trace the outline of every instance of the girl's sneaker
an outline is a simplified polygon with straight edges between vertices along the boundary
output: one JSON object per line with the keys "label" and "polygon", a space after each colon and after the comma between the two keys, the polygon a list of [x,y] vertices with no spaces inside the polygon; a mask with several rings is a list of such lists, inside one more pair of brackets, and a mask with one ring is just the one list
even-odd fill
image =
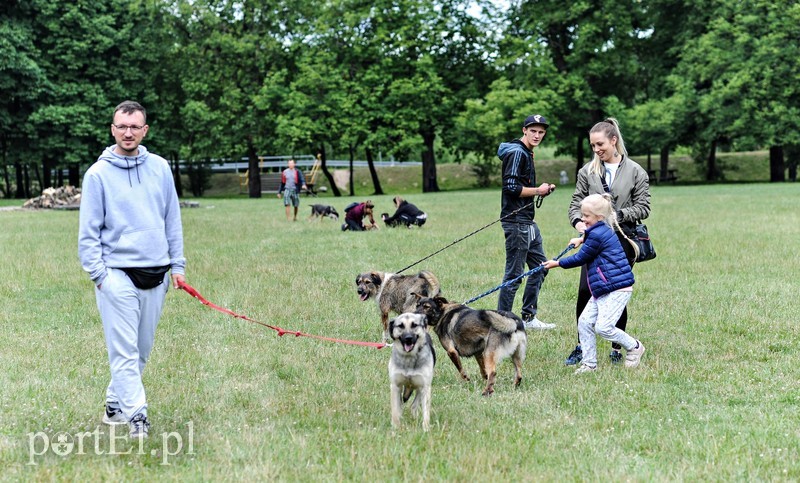
{"label": "girl's sneaker", "polygon": [[586,364],[581,364],[578,368],[574,373],[575,374],[581,374],[591,372],[593,372],[597,370],[596,366],[594,367],[590,366]]}
{"label": "girl's sneaker", "polygon": [[645,351],[645,347],[641,342],[637,340],[637,345],[634,349],[628,350],[625,359],[624,367],[635,367],[639,365],[642,356]]}

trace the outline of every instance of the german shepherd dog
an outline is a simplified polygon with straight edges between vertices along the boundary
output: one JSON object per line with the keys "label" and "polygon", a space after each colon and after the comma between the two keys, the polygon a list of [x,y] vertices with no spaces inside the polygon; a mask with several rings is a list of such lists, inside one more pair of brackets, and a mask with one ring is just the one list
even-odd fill
{"label": "german shepherd dog", "polygon": [[417,304],[417,299],[413,293],[428,297],[434,297],[440,295],[440,283],[433,273],[426,271],[422,271],[415,275],[403,275],[373,271],[360,274],[356,277],[357,292],[362,302],[374,297],[380,311],[384,340],[389,340],[388,320],[390,311],[400,314],[408,312],[414,312]]}
{"label": "german shepherd dog", "polygon": [[314,219],[321,219],[324,217],[328,217],[334,220],[338,221],[339,215],[335,208],[331,206],[319,204],[312,204],[311,207],[311,212],[309,220]]}
{"label": "german shepherd dog", "polygon": [[410,313],[404,313],[389,322],[389,328],[390,336],[393,342],[391,356],[388,366],[391,394],[391,419],[393,428],[399,427],[404,404],[416,390],[416,395],[411,406],[412,414],[417,415],[421,407],[423,431],[428,431],[430,426],[430,413],[432,380],[436,359],[431,337],[427,331],[426,317],[422,314]]}
{"label": "german shepherd dog", "polygon": [[470,381],[461,363],[460,357],[475,357],[481,373],[487,384],[482,394],[489,397],[494,391],[497,365],[506,357],[511,356],[515,367],[515,386],[519,386],[522,380],[521,367],[526,355],[527,339],[523,321],[511,312],[492,310],[476,310],[461,304],[448,302],[444,297],[428,297],[418,296],[416,312],[426,315],[429,323],[433,328],[445,350],[464,380]]}

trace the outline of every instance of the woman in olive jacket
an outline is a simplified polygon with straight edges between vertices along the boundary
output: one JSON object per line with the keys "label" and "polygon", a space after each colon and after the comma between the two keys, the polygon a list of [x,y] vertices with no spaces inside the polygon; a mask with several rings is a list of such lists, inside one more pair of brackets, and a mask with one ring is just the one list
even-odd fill
{"label": "woman in olive jacket", "polygon": [[[614,200],[614,205],[620,226],[631,238],[636,224],[650,215],[649,177],[646,170],[628,157],[617,120],[612,117],[593,125],[590,131],[590,141],[594,156],[591,162],[581,168],[577,177],[576,186],[568,212],[571,224],[582,235],[586,228],[581,220],[580,203],[588,195],[609,192]],[[587,284],[586,267],[582,266],[581,271],[576,310],[576,322],[592,295]],[[634,250],[621,232],[617,234],[632,267],[634,261]],[[565,361],[566,366],[581,363],[582,353],[579,343]],[[619,364],[624,360],[618,345],[614,343],[609,357],[612,363]],[[627,324],[627,307],[622,313],[615,327],[624,331]]]}

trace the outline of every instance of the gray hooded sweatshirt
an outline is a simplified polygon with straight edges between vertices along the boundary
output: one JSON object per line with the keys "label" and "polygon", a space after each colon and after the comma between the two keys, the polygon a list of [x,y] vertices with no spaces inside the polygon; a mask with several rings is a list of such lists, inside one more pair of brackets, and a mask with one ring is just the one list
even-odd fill
{"label": "gray hooded sweatshirt", "polygon": [[79,256],[82,267],[96,284],[101,284],[106,276],[106,268],[131,268],[154,267],[170,265],[173,274],[185,274],[185,264],[181,218],[178,199],[169,165],[165,159],[150,153],[140,144],[138,156],[128,157],[115,154],[113,145],[105,149],[97,161],[85,173],[82,187],[78,242]]}

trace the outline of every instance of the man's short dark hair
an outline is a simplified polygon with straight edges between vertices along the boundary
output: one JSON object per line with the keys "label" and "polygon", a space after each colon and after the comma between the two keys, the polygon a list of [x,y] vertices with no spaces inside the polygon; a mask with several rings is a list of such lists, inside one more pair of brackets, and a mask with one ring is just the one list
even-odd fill
{"label": "man's short dark hair", "polygon": [[116,107],[112,116],[112,123],[113,121],[113,117],[118,111],[122,111],[125,114],[132,114],[138,111],[142,113],[146,125],[146,118],[147,116],[145,108],[139,103],[134,101],[126,100],[121,103]]}

